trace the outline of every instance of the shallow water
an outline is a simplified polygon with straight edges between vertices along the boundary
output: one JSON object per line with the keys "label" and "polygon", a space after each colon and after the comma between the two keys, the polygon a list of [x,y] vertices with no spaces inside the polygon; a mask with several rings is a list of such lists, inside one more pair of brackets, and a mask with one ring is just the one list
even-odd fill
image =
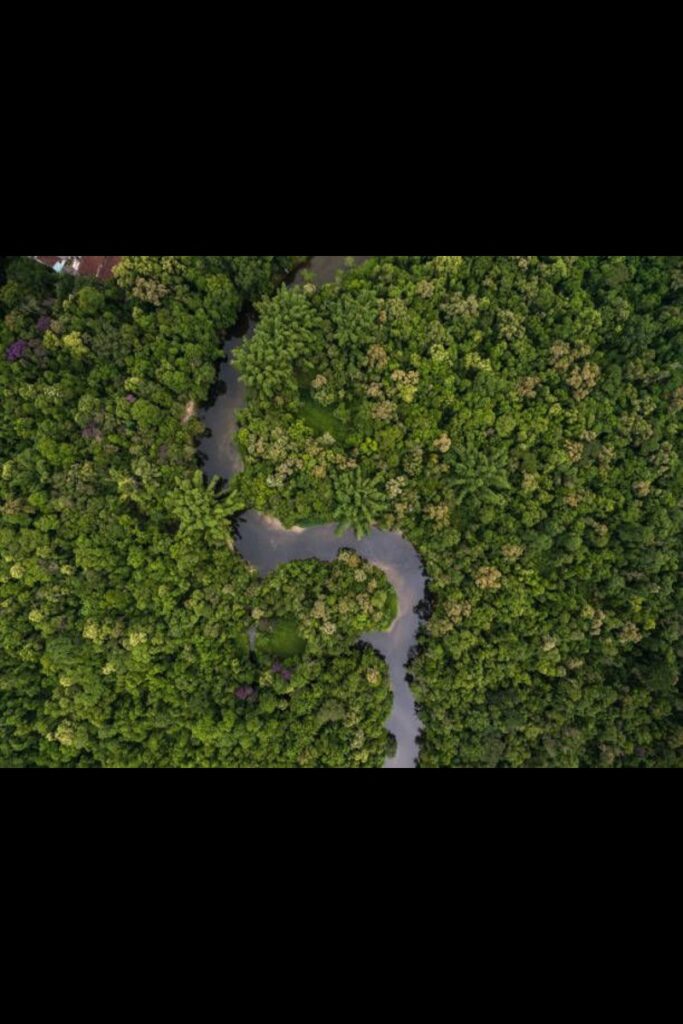
{"label": "shallow water", "polygon": [[244,469],[242,457],[235,443],[238,413],[246,405],[246,389],[232,363],[232,356],[243,340],[251,335],[255,320],[246,317],[237,328],[237,332],[230,337],[226,345],[226,360],[221,366],[215,401],[203,413],[202,418],[205,425],[212,433],[203,439],[200,450],[205,460],[205,471],[209,477],[216,476],[229,480]]}
{"label": "shallow water", "polygon": [[[397,592],[400,613],[388,632],[367,634],[362,637],[386,658],[390,670],[394,699],[392,714],[387,727],[397,738],[397,755],[385,764],[391,768],[413,768],[418,754],[418,737],[421,727],[406,677],[406,664],[417,637],[420,621],[416,608],[424,599],[426,580],[421,560],[414,548],[402,535],[374,529],[361,541],[351,532],[337,536],[333,525],[287,531],[278,521],[252,510],[239,520],[237,550],[265,576],[284,563],[312,558],[332,562],[341,548],[351,548],[372,564],[384,571]],[[234,442],[239,411],[245,406],[246,392],[231,362],[232,353],[253,330],[254,321],[245,317],[225,346],[227,359],[221,370],[217,396],[212,406],[203,413],[203,421],[212,434],[204,439],[201,447],[207,475],[229,479],[243,469],[242,458]],[[319,285],[334,280],[339,270],[344,268],[347,257],[315,256],[305,269],[294,275],[293,284],[302,283],[308,270]],[[357,264],[371,257],[352,257]]]}

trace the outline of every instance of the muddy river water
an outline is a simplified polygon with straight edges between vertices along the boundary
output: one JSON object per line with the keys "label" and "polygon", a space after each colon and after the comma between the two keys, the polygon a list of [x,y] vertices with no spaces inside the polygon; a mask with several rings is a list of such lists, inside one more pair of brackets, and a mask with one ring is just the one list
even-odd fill
{"label": "muddy river water", "polygon": [[[237,547],[242,556],[265,576],[281,565],[289,562],[314,558],[324,561],[332,561],[341,548],[351,548],[384,572],[396,590],[399,603],[398,617],[388,632],[366,634],[362,638],[384,656],[389,666],[394,697],[394,705],[387,727],[397,740],[397,755],[385,763],[387,768],[413,768],[418,754],[418,738],[421,728],[406,676],[406,664],[417,637],[420,621],[416,608],[424,599],[426,583],[422,562],[414,548],[402,535],[374,529],[361,541],[351,532],[337,537],[334,525],[288,530],[275,520],[254,510],[240,518]],[[254,321],[246,317],[226,344],[226,360],[220,369],[222,386],[214,403],[203,412],[203,420],[210,433],[204,439],[201,447],[206,475],[229,479],[243,469],[241,456],[235,442],[238,415],[247,400],[245,390],[232,364],[232,354],[253,329]],[[341,256],[316,256],[292,280],[293,286],[301,283],[305,271],[312,273],[314,281],[319,285],[332,281],[348,259]],[[370,257],[352,257],[359,264]]]}

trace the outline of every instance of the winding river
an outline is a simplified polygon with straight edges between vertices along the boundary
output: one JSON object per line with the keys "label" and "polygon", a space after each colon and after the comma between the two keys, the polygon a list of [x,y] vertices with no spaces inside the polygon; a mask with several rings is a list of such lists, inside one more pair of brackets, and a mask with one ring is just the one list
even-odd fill
{"label": "winding river", "polygon": [[[258,512],[250,511],[239,520],[237,548],[244,558],[258,569],[264,577],[282,564],[313,558],[332,562],[341,548],[351,548],[384,572],[396,590],[400,612],[389,631],[365,634],[362,638],[384,656],[389,666],[394,696],[394,705],[387,727],[397,740],[397,755],[385,763],[387,768],[414,768],[418,754],[418,737],[422,727],[416,713],[414,701],[406,677],[406,666],[421,623],[417,609],[425,595],[426,579],[421,561],[414,547],[400,534],[374,529],[361,541],[351,532],[337,537],[334,525],[304,529],[286,530],[280,523]],[[254,329],[254,320],[245,317],[226,344],[226,361],[222,364],[216,400],[202,415],[208,433],[202,442],[201,451],[207,475],[229,479],[244,468],[235,441],[238,414],[246,402],[245,389],[232,364],[232,353]],[[292,285],[301,284],[305,270],[311,273],[318,285],[332,281],[347,259],[341,256],[316,256],[292,280]],[[358,264],[371,257],[352,257]]]}

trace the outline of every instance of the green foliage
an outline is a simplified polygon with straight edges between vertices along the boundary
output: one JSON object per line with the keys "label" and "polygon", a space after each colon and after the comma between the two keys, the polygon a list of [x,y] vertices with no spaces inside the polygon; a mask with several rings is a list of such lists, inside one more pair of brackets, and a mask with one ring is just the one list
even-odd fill
{"label": "green foliage", "polygon": [[[374,653],[355,649],[344,632],[334,647],[318,644],[310,655],[295,647],[296,687],[284,686],[263,661],[263,649],[251,653],[248,640],[261,584],[233,548],[233,517],[243,506],[237,489],[224,493],[217,481],[206,483],[197,468],[197,442],[204,430],[195,412],[207,399],[222,351],[221,334],[231,328],[245,301],[255,301],[299,262],[299,257],[125,257],[109,285],[56,276],[29,259],[10,259],[0,291],[0,668],[0,766],[53,767],[358,766],[382,764],[390,697],[386,669]],[[293,615],[297,605],[292,595],[279,603]],[[354,610],[353,629],[367,621]]]}
{"label": "green foliage", "polygon": [[274,619],[257,636],[256,649],[259,655],[267,659],[279,658],[283,659],[299,658],[306,651],[306,640],[300,635],[298,622],[294,619]]}
{"label": "green foliage", "polygon": [[[264,509],[287,522],[336,520],[362,534],[373,525],[403,532],[423,556],[430,582],[430,617],[410,670],[426,733],[420,762],[432,766],[664,766],[681,764],[681,530],[683,519],[681,424],[683,405],[683,265],[681,257],[633,256],[381,257],[330,286],[280,296],[260,308],[264,323],[241,355],[243,373],[255,379],[261,366],[277,361],[279,402],[255,387],[241,429],[250,485]],[[348,429],[322,433],[303,398],[307,388],[324,412]]]}
{"label": "green foliage", "polygon": [[378,481],[364,478],[361,470],[357,469],[350,472],[339,475],[334,484],[334,497],[335,501],[334,518],[338,525],[338,531],[341,535],[350,527],[360,539],[369,533],[374,523],[380,519],[386,507],[386,497]]}
{"label": "green foliage", "polygon": [[299,415],[302,421],[313,430],[316,436],[329,435],[337,441],[344,441],[348,435],[349,431],[348,427],[344,424],[332,413],[311,398],[305,396],[302,400],[299,410]]}
{"label": "green foliage", "polygon": [[[57,276],[30,260],[4,257],[0,269],[0,762],[1,766],[108,767],[162,766],[379,767],[392,743],[384,728],[392,701],[386,664],[357,638],[391,625],[397,599],[383,574],[349,551],[329,564],[294,562],[261,582],[233,549],[233,516],[250,504],[289,523],[334,521],[363,535],[373,527],[402,531],[421,553],[430,580],[429,621],[420,635],[410,674],[426,732],[420,761],[424,767],[680,767],[683,733],[679,664],[683,653],[680,590],[683,489],[680,422],[683,411],[683,258],[646,256],[379,257],[327,287],[277,288],[302,257],[125,257],[109,285]],[[251,395],[239,428],[247,470],[227,492],[197,472],[198,408],[207,401],[222,351],[221,339],[247,303],[256,303],[260,322],[236,358]]]}
{"label": "green foliage", "polygon": [[260,624],[272,620],[278,622],[296,623],[297,634],[307,645],[309,650],[332,652],[345,648],[363,633],[384,630],[390,626],[396,614],[396,595],[384,574],[350,550],[342,550],[335,561],[330,564],[314,560],[286,564],[270,575],[258,591],[258,611],[255,617]]}

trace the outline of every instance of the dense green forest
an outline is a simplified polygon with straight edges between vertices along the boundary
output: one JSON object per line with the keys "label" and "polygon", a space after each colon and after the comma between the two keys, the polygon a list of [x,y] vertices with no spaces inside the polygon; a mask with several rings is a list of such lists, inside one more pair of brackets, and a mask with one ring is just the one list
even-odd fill
{"label": "dense green forest", "polygon": [[[381,766],[389,743],[384,726],[392,702],[386,666],[375,652],[356,643],[361,632],[385,627],[393,612],[393,592],[383,575],[345,552],[334,565],[298,563],[262,583],[233,549],[234,506],[216,482],[207,483],[197,468],[197,442],[204,429],[193,412],[208,397],[222,353],[221,334],[234,323],[243,305],[270,290],[301,257],[126,257],[117,270],[115,282],[106,285],[57,275],[24,258],[10,258],[0,296],[0,511],[0,763],[4,766]],[[248,639],[253,627],[257,634],[253,654]]]}
{"label": "dense green forest", "polygon": [[[680,680],[683,366],[683,257],[649,256],[380,256],[328,286],[279,287],[302,257],[125,257],[109,284],[59,276],[20,256],[0,259],[0,765],[20,767],[381,766],[390,745],[385,725],[392,703],[386,664],[357,637],[392,622],[396,598],[384,574],[347,550],[331,565],[314,561],[285,565],[262,581],[234,550],[235,515],[252,507],[294,524],[335,521],[365,534],[373,525],[402,532],[420,552],[429,578],[428,616],[410,670],[424,730],[421,760],[423,767],[680,767],[683,732]],[[223,339],[246,303],[256,303],[259,323],[236,357],[250,394],[238,437],[246,468],[229,486],[203,478],[196,449],[204,428],[196,415],[216,380]]]}
{"label": "dense green forest", "polygon": [[403,532],[423,556],[430,582],[430,618],[411,669],[425,733],[422,766],[665,766],[681,764],[681,538],[683,483],[680,436],[683,403],[683,262],[681,257],[615,256],[379,257],[331,287],[284,291],[261,305],[259,327],[237,356],[252,397],[239,434],[248,469],[240,483],[244,503],[267,509],[286,523],[334,518],[363,532],[372,524]]}

